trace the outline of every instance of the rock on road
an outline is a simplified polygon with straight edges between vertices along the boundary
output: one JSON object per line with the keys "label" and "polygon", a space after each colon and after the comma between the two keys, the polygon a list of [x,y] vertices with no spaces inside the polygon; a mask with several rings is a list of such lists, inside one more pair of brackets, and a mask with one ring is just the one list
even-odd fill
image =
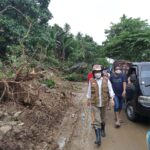
{"label": "rock on road", "polygon": [[146,133],[150,128],[150,122],[146,121],[139,121],[135,123],[128,120],[124,112],[124,110],[122,114],[123,124],[122,122],[121,127],[116,129],[114,126],[114,118],[113,109],[109,110],[107,110],[106,123],[106,137],[102,139],[102,143],[100,147],[97,147],[94,143],[95,139],[95,135],[93,130],[90,125],[90,109],[85,105],[83,101],[86,99],[87,85],[88,84],[83,84],[82,92],[78,93],[78,95],[80,95],[78,100],[84,105],[80,105],[81,107],[81,111],[78,117],[79,117],[70,140],[66,146],[65,146],[64,150],[98,150],[96,149],[103,150],[147,150],[146,142],[145,137],[146,139]]}

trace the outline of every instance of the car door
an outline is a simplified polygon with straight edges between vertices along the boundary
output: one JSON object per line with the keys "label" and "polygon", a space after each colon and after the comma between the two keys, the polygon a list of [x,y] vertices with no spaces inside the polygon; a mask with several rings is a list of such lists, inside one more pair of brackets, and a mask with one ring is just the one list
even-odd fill
{"label": "car door", "polygon": [[141,91],[143,96],[150,96],[150,64],[144,64],[146,65],[141,65],[140,68],[139,72],[140,71],[139,73],[141,75],[139,77],[140,81],[140,85]]}

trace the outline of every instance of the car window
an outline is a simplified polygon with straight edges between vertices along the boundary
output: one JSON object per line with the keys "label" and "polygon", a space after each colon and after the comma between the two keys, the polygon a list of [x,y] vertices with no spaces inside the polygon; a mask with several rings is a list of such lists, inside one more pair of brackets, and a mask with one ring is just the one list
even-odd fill
{"label": "car window", "polygon": [[144,78],[150,78],[150,66],[146,65],[148,66],[142,66],[141,71],[141,77]]}

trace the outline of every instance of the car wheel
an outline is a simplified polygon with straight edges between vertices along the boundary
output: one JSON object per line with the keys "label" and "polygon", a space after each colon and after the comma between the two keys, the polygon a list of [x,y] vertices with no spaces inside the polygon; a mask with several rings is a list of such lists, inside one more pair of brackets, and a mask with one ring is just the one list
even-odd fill
{"label": "car wheel", "polygon": [[137,115],[133,106],[132,102],[128,102],[126,108],[126,114],[129,120],[134,121],[138,120],[137,119]]}

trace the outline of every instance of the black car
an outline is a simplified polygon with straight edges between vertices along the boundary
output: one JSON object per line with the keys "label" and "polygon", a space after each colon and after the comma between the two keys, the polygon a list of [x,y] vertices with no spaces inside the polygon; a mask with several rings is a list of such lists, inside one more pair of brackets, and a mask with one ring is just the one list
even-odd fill
{"label": "black car", "polygon": [[139,115],[142,116],[150,117],[150,62],[135,62],[137,63],[132,63],[127,75],[128,79],[127,89],[126,94],[126,112],[128,119],[133,121],[136,120]]}

